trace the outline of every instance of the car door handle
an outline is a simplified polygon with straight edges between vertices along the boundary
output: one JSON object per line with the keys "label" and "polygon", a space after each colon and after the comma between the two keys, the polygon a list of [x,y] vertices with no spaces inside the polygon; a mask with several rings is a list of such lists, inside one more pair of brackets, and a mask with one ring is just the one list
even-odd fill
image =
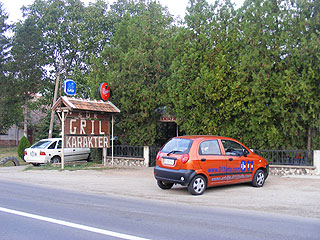
{"label": "car door handle", "polygon": [[73,151],[76,151],[74,148]]}
{"label": "car door handle", "polygon": [[230,158],[227,160],[232,161],[233,161],[233,158]]}
{"label": "car door handle", "polygon": [[207,160],[203,158],[202,160],[201,158],[201,162],[205,162]]}

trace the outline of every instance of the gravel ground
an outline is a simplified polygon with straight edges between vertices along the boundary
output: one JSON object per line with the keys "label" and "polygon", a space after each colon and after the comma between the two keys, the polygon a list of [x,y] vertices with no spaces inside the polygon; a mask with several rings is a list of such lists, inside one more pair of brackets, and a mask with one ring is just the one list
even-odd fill
{"label": "gravel ground", "polygon": [[104,170],[80,170],[76,171],[36,170],[22,171],[26,166],[20,166],[16,167],[10,167],[0,168],[0,179],[29,183],[77,191],[106,195],[128,196],[138,198],[149,199],[206,206],[238,209],[290,215],[303,217],[320,218],[320,176],[309,177],[289,177],[269,176],[263,188],[255,188],[248,184],[243,184],[210,188],[201,196],[193,196],[189,194],[186,188],[178,185],[174,186],[171,190],[161,190],[157,185],[153,175],[153,168],[132,168],[128,169],[124,168]]}

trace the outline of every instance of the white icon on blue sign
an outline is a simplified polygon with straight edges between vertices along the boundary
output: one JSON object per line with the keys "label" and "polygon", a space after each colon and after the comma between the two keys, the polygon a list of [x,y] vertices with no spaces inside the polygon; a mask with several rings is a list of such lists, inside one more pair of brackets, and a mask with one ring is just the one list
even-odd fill
{"label": "white icon on blue sign", "polygon": [[67,95],[75,95],[76,93],[76,84],[73,80],[69,79],[68,79],[64,81],[63,84],[63,92]]}

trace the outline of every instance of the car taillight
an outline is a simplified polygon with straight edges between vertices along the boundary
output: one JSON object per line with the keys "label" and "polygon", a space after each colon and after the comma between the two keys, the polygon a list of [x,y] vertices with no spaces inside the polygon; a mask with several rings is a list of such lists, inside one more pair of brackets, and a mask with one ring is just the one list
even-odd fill
{"label": "car taillight", "polygon": [[40,154],[42,156],[46,155],[46,153],[41,151]]}
{"label": "car taillight", "polygon": [[160,158],[160,152],[161,154],[160,150],[157,154],[156,158],[157,162]]}
{"label": "car taillight", "polygon": [[27,151],[24,151],[24,155],[27,155]]}
{"label": "car taillight", "polygon": [[189,154],[184,154],[181,160],[183,162],[181,163],[185,163],[188,162],[189,158]]}

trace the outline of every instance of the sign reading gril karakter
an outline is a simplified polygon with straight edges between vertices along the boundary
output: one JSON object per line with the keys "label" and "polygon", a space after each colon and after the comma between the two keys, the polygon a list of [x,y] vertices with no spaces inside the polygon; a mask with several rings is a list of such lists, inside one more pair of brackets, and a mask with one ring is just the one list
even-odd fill
{"label": "sign reading gril karakter", "polygon": [[72,112],[67,115],[65,122],[65,135],[64,148],[110,148],[110,116],[102,113],[82,112]]}

